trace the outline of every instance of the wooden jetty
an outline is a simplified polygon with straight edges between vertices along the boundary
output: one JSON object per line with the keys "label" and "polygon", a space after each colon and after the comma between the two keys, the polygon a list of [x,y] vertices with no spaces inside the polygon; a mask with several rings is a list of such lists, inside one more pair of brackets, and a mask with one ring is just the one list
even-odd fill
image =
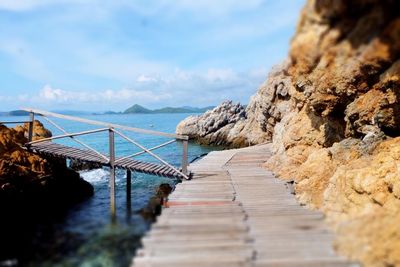
{"label": "wooden jetty", "polygon": [[188,167],[193,173],[193,180],[181,182],[169,197],[168,201],[157,221],[142,239],[143,248],[139,249],[132,263],[133,267],[236,267],[243,266],[274,267],[331,267],[360,266],[336,255],[332,247],[333,236],[325,224],[323,213],[316,211],[312,211],[299,205],[284,182],[275,178],[271,172],[260,167],[270,155],[269,145],[261,145],[248,148],[214,152]]}
{"label": "wooden jetty", "polygon": [[[23,110],[29,112],[29,120],[25,121],[12,121],[0,122],[0,124],[14,124],[27,123],[29,124],[27,137],[29,142],[23,146],[30,151],[44,156],[78,160],[84,162],[94,162],[110,168],[110,197],[111,214],[114,219],[116,215],[115,190],[115,170],[119,168],[127,170],[127,199],[130,200],[132,172],[138,172],[172,178],[183,179],[190,180],[190,174],[187,169],[188,163],[188,137],[186,136],[126,126],[59,114],[51,112],[28,108]],[[183,149],[182,156],[182,164],[180,169],[172,165],[153,152],[155,150],[173,143],[181,140]],[[108,132],[109,155],[105,155],[94,149],[75,137],[101,132]],[[62,132],[63,134],[33,141],[33,129],[35,116],[39,116]],[[137,141],[132,139],[122,132],[122,130],[145,134],[167,137],[174,139],[151,148],[146,148]],[[63,128],[48,117],[53,117],[103,127],[103,128],[75,133],[69,133]],[[142,150],[127,156],[117,157],[115,149],[115,135],[120,137],[138,148]],[[51,141],[64,138],[70,138],[84,148],[77,148],[58,144]],[[134,157],[144,154],[145,152],[154,158],[160,163],[145,162],[132,159]]]}

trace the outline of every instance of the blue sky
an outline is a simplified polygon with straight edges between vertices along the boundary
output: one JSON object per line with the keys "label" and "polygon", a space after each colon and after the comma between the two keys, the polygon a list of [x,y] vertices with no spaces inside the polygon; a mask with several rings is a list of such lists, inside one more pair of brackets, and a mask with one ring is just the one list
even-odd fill
{"label": "blue sky", "polygon": [[151,108],[166,106],[203,106],[214,105],[226,99],[247,103],[249,98],[266,78],[269,68],[286,57],[290,39],[294,32],[300,10],[304,4],[304,0],[273,1],[269,0],[248,0],[244,1],[230,0],[127,0],[113,1],[89,0],[0,0],[0,110],[9,110],[27,106],[46,109],[101,110],[123,110],[133,104],[138,103]]}

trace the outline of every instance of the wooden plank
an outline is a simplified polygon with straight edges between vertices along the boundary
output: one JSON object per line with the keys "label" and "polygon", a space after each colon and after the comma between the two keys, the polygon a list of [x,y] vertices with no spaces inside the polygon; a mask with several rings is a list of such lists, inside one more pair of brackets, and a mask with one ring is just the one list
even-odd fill
{"label": "wooden plank", "polygon": [[[95,153],[87,149],[81,149],[73,147],[70,147],[55,143],[51,142],[45,142],[41,143],[36,143],[31,145],[30,149],[36,153],[43,154],[48,156],[73,159],[81,161],[94,162],[106,165],[109,163],[106,160]],[[158,164],[146,162],[143,162],[127,158],[115,165],[115,167],[128,169],[134,171],[146,173],[154,175],[169,177],[175,177],[175,171],[170,169],[169,167]]]}
{"label": "wooden plank", "polygon": [[[298,204],[283,181],[277,180],[272,173],[260,167],[270,154],[269,145],[265,145],[242,149],[214,152],[188,167],[194,174],[192,181],[184,181],[176,186],[175,191],[169,196],[167,204],[157,221],[143,239],[143,247],[133,260],[133,266],[226,266],[274,266],[278,267],[299,266],[354,267],[359,265],[336,255],[332,247],[333,235],[324,223],[323,213],[308,210]],[[165,172],[169,175],[174,175],[171,170],[164,168],[152,169],[157,173]]]}

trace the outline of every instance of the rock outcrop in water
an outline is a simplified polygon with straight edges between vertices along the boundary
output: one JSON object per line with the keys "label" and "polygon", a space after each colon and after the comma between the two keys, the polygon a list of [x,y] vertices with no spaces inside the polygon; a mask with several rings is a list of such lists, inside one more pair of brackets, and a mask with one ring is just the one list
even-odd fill
{"label": "rock outcrop in water", "polygon": [[[0,193],[1,205],[5,204],[8,205],[21,201],[36,202],[45,201],[55,206],[62,205],[81,200],[93,194],[93,189],[91,185],[79,177],[79,174],[66,167],[65,160],[61,160],[46,158],[29,152],[20,146],[27,142],[27,133],[28,125],[18,126],[15,129],[0,125]],[[51,132],[45,128],[39,121],[35,121],[33,135],[34,140],[51,136]],[[6,201],[11,198],[14,201]]]}
{"label": "rock outcrop in water", "polygon": [[187,118],[178,125],[176,131],[178,134],[187,135],[192,139],[196,139],[199,143],[204,144],[224,145],[231,146],[239,146],[244,142],[238,135],[244,125],[246,117],[245,108],[238,103],[234,104],[230,101],[225,101],[220,105],[206,112],[202,115],[196,116],[191,116]]}
{"label": "rock outcrop in water", "polygon": [[[273,143],[274,156],[266,162],[266,167],[273,169],[282,179],[295,179],[297,199],[314,208],[322,209],[338,234],[337,247],[340,252],[369,266],[400,266],[400,231],[397,226],[400,212],[400,136],[400,3],[396,1],[361,0],[345,1],[309,0],[302,12],[296,33],[292,40],[288,59],[271,71],[267,80],[251,99],[246,111],[246,119],[240,121],[239,126],[231,125],[232,129],[239,129],[233,138],[242,142],[235,144],[240,146],[268,141]],[[229,144],[229,140],[219,140],[216,142]]]}

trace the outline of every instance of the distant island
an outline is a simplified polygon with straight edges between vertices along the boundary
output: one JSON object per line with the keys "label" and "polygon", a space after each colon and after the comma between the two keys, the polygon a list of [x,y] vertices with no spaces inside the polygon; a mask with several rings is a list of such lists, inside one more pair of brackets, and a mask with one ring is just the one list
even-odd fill
{"label": "distant island", "polygon": [[[135,104],[122,112],[109,111],[103,112],[96,112],[73,110],[53,110],[53,112],[66,115],[70,115],[74,116],[81,115],[102,115],[125,114],[150,114],[171,113],[203,113],[209,110],[214,108],[216,106],[211,106],[200,108],[187,106],[179,107],[167,107],[156,109],[149,109],[142,106],[138,104]],[[26,116],[30,114],[26,111],[20,110],[14,110],[12,111],[6,111],[0,112],[0,116]]]}
{"label": "distant island", "polygon": [[21,110],[14,110],[12,111],[0,112],[0,116],[25,116],[29,115],[29,113],[25,111]]}
{"label": "distant island", "polygon": [[210,106],[202,108],[190,107],[191,106],[177,107],[166,107],[158,109],[153,109],[155,110],[148,109],[140,105],[136,104],[122,112],[125,114],[147,114],[168,113],[203,113],[208,110],[214,108],[214,106]]}
{"label": "distant island", "polygon": [[[125,110],[126,111],[120,112],[110,111],[102,112],[90,113],[93,115],[104,115],[125,114],[151,114],[172,113],[202,113],[206,112],[206,111],[214,108],[216,106],[211,106],[200,108],[187,106],[179,107],[167,107],[156,109],[149,109],[138,104],[134,104],[134,105]],[[66,111],[60,111],[56,113],[66,114],[68,112]],[[86,114],[88,112],[82,112],[82,114]]]}

